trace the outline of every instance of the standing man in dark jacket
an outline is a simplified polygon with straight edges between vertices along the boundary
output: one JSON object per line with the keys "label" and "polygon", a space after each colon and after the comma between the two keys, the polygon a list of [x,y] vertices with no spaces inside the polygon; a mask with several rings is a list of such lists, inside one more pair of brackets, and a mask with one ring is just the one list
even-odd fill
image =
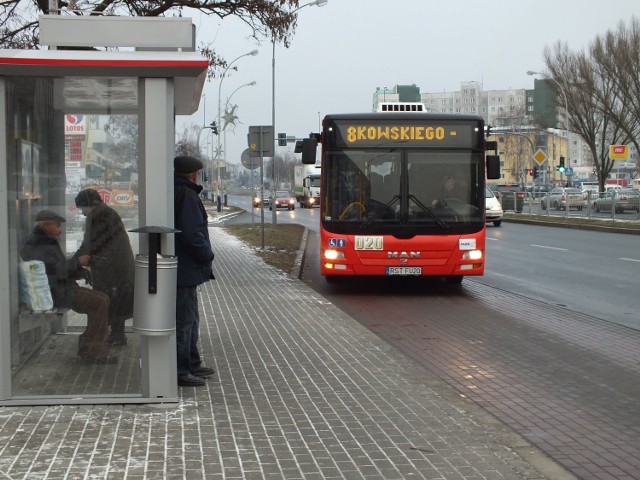
{"label": "standing man in dark jacket", "polygon": [[125,321],[133,316],[135,272],[135,263],[130,241],[122,220],[116,211],[104,203],[97,190],[90,187],[79,192],[75,199],[76,206],[81,209],[86,218],[85,231],[83,242],[75,256],[90,255],[91,259],[90,265],[93,288],[108,295],[110,299],[109,316],[110,334],[109,338],[111,345],[118,346],[126,345],[127,341],[125,334]]}
{"label": "standing man in dark jacket", "polygon": [[117,362],[117,357],[109,356],[108,329],[108,319],[109,297],[103,293],[79,286],[74,279],[83,277],[84,267],[88,266],[91,258],[87,255],[80,255],[67,260],[59,244],[58,239],[62,231],[61,224],[66,220],[51,210],[41,210],[36,217],[36,225],[33,231],[27,238],[20,253],[23,260],[39,260],[44,262],[53,300],[56,307],[70,308],[79,313],[88,314],[86,331],[80,335],[78,353],[82,361],[93,364],[111,364]]}
{"label": "standing man in dark jacket", "polygon": [[203,165],[199,159],[188,156],[179,156],[174,158],[174,226],[180,232],[176,234],[175,252],[178,258],[176,314],[177,372],[179,386],[201,386],[205,384],[205,378],[213,374],[214,370],[203,365],[197,346],[199,335],[199,321],[197,287],[213,278],[212,263],[214,257],[208,231],[208,216],[199,196],[203,187],[197,184],[198,178]]}

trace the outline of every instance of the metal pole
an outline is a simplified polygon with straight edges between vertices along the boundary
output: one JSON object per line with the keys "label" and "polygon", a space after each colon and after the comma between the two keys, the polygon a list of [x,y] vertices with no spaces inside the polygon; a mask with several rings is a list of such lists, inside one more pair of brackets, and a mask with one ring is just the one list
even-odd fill
{"label": "metal pole", "polygon": [[259,140],[260,162],[260,171],[261,183],[260,187],[261,211],[261,247],[264,251],[265,244],[264,231],[264,187],[263,154],[263,150],[262,139],[263,137],[262,126],[260,126],[259,131]]}
{"label": "metal pole", "polygon": [[[274,137],[276,134],[276,122],[275,105],[276,103],[275,94],[275,44],[276,44],[274,36],[272,39],[272,125]],[[275,188],[275,171],[276,149],[276,144],[274,141],[274,148],[272,160],[272,195]],[[275,226],[277,223],[277,217],[276,208],[272,208],[272,222]]]}
{"label": "metal pole", "polygon": [[[218,124],[220,124],[221,114],[221,89],[223,81],[227,72],[234,63],[241,58],[247,56],[254,56],[258,54],[258,50],[254,50],[250,52],[242,55],[231,61],[227,66],[221,75],[219,84],[218,93],[218,105],[217,114]],[[220,185],[220,162],[222,154],[221,150],[220,137],[220,132],[219,130],[217,137],[216,153],[217,161],[217,172],[218,192],[218,196],[220,193],[219,189]]]}
{"label": "metal pole", "polygon": [[[226,124],[222,125],[222,119],[218,119],[219,126],[223,131],[223,139],[222,148],[224,165],[226,166]],[[243,87],[256,85],[256,81],[253,81],[242,85],[236,88],[226,100],[225,105],[225,113],[228,111],[229,103],[234,94]],[[225,206],[227,206],[226,201],[225,202]]]}

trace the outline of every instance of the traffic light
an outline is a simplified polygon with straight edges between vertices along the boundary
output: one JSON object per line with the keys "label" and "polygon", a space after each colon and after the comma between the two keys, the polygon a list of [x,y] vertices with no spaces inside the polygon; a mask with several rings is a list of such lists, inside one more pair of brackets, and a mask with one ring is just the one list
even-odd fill
{"label": "traffic light", "polygon": [[529,176],[533,176],[533,169],[528,169],[528,174]]}
{"label": "traffic light", "polygon": [[565,158],[564,156],[560,156],[559,159],[559,166],[557,167],[557,171],[561,173],[564,173],[565,169]]}
{"label": "traffic light", "polygon": [[539,174],[539,168],[538,166],[534,166],[533,171],[533,176],[534,178],[538,178]]}
{"label": "traffic light", "polygon": [[211,122],[211,123],[209,128],[211,129],[213,134],[218,135],[219,133],[218,128],[216,122],[216,121]]}
{"label": "traffic light", "polygon": [[286,133],[278,133],[278,146],[287,146]]}

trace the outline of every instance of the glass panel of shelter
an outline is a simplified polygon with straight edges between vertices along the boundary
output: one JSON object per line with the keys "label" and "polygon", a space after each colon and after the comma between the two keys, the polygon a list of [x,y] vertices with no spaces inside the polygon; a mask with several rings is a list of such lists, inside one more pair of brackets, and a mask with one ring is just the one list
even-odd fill
{"label": "glass panel of shelter", "polygon": [[[124,113],[113,113],[111,98],[123,98],[125,90],[129,101],[137,102],[137,94],[135,81],[89,79],[83,84],[88,87],[83,93],[74,81],[73,98],[55,83],[61,79],[28,77],[6,79],[8,181],[10,257],[16,259],[11,277],[11,336],[12,394],[14,398],[40,396],[71,397],[93,395],[138,395],[141,389],[138,335],[132,329],[131,315],[124,319],[124,339],[102,338],[110,327],[94,319],[89,323],[87,314],[75,311],[64,301],[45,312],[31,311],[19,286],[18,268],[26,240],[38,229],[46,235],[43,221],[36,222],[37,215],[45,209],[65,218],[58,241],[65,258],[73,258],[89,237],[87,219],[76,202],[83,190],[90,188],[98,194],[98,198],[121,219],[132,251],[120,248],[116,253],[119,257],[138,254],[138,235],[128,232],[139,226],[137,198],[138,182],[138,149],[136,105],[128,105]],[[95,245],[87,253],[94,256],[85,271],[95,277],[101,274],[95,270],[116,262],[116,258],[99,258]],[[120,271],[118,296],[133,298],[133,286]],[[80,275],[76,281],[79,287],[96,292],[105,282],[89,282],[90,275]],[[87,337],[107,345],[98,353],[85,349]],[[113,290],[107,293],[113,301]]]}

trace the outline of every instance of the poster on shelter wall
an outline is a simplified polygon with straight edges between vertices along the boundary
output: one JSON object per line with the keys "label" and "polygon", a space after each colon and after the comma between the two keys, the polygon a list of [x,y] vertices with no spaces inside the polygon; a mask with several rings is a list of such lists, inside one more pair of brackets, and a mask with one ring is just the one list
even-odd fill
{"label": "poster on shelter wall", "polygon": [[23,199],[32,198],[33,196],[33,168],[32,143],[25,140],[20,140],[17,147],[18,166],[18,170],[20,173],[18,180],[18,188],[19,198]]}
{"label": "poster on shelter wall", "polygon": [[33,173],[32,196],[41,196],[42,192],[41,191],[40,180],[42,172],[41,173],[40,158],[40,149],[38,145],[32,143],[32,153],[31,151],[33,168]]}

